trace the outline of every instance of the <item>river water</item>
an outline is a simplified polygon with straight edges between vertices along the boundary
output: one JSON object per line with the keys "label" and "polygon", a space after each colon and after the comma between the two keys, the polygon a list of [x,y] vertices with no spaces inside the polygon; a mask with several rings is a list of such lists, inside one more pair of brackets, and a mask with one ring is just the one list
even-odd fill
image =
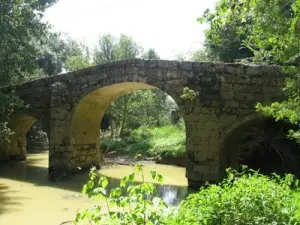
{"label": "river water", "polygon": [[[47,176],[48,170],[48,152],[33,154],[28,154],[27,160],[22,162],[13,162],[5,163],[0,165],[0,224],[3,225],[58,225],[66,221],[72,221],[76,215],[76,211],[93,206],[93,202],[85,196],[80,193],[82,185],[88,180],[88,173],[83,173],[77,174],[70,180],[53,182],[49,181]],[[164,185],[159,187],[159,191],[163,199],[170,205],[176,205],[187,196],[188,192],[187,185],[187,181],[185,177],[185,168],[175,166],[155,164],[145,164],[144,171],[146,181],[151,181],[150,170],[155,170],[164,176]],[[108,177],[111,181],[112,186],[116,185],[119,179],[135,170],[129,166],[115,166],[101,169],[100,173]]]}

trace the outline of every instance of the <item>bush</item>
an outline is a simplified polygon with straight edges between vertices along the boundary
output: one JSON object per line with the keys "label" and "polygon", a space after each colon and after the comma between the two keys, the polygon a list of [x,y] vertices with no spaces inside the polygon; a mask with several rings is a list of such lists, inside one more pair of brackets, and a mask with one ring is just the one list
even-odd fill
{"label": "bush", "polygon": [[[120,186],[109,191],[108,190],[108,180],[104,177],[97,174],[94,169],[91,170],[90,179],[83,187],[82,192],[88,195],[88,197],[98,201],[100,200],[100,204],[90,209],[87,209],[82,212],[78,212],[75,220],[75,224],[85,221],[92,225],[101,225],[105,224],[114,225],[151,225],[161,225],[166,224],[165,219],[171,211],[165,211],[168,207],[164,201],[158,197],[156,197],[157,191],[154,185],[150,183],[145,183],[144,180],[143,169],[141,164],[136,164],[136,172],[124,177],[120,182]],[[162,183],[162,176],[154,171],[151,171],[152,178],[157,182]],[[140,184],[133,184],[134,180],[137,175],[141,175],[143,182]]]}
{"label": "bush", "polygon": [[156,128],[152,130],[152,134],[153,138],[151,140],[151,149],[149,149],[150,154],[154,156],[163,156],[161,157],[168,156],[183,156],[185,153],[185,132],[181,128],[176,126],[169,125],[160,128]]}
{"label": "bush", "polygon": [[[76,223],[87,220],[91,224],[126,224],[139,225],[143,224],[172,225],[276,225],[300,225],[300,198],[298,181],[292,175],[288,175],[281,177],[275,174],[270,177],[262,175],[255,171],[245,168],[240,172],[229,169],[227,171],[227,178],[218,185],[209,185],[201,188],[198,193],[189,195],[186,200],[182,201],[178,209],[169,209],[163,200],[155,196],[157,192],[154,185],[149,183],[133,184],[135,177],[139,174],[143,177],[143,172],[142,165],[138,164],[136,168],[137,172],[124,177],[120,182],[120,187],[113,189],[107,192],[108,180],[104,177],[98,177],[94,170],[90,174],[90,180],[83,186],[83,193],[86,193],[91,198],[102,201],[104,204],[86,210],[81,213],[77,213],[76,219]],[[157,182],[162,182],[162,176],[151,170],[152,178]],[[106,205],[107,210],[103,210],[102,205]]]}
{"label": "bush", "polygon": [[101,143],[101,147],[104,152],[108,151],[112,151],[116,150],[117,151],[123,149],[126,145],[126,143],[125,142],[121,140],[111,139],[104,139]]}
{"label": "bush", "polygon": [[298,181],[294,179],[292,175],[287,175],[281,178],[275,174],[271,177],[264,176],[255,171],[244,169],[240,173],[229,169],[227,171],[227,179],[218,185],[211,185],[207,187],[202,187],[198,193],[190,195],[187,199],[182,202],[178,211],[178,215],[171,219],[170,224],[174,224],[191,225],[195,224],[206,225],[252,225],[256,224],[263,225],[289,225],[300,224],[300,199],[298,189]]}
{"label": "bush", "polygon": [[185,136],[184,127],[182,124],[176,125],[178,126],[170,125],[159,127],[151,128],[143,126],[139,128],[132,131],[130,136],[124,138],[120,140],[114,139],[104,139],[101,143],[101,149],[105,151],[116,151],[127,154],[132,155],[141,154],[144,156],[150,156],[158,158],[166,156],[174,156],[176,157],[185,155]]}
{"label": "bush", "polygon": [[145,139],[148,140],[152,138],[152,134],[151,130],[152,130],[150,127],[142,126],[141,127],[136,129],[131,132],[131,137],[137,142],[145,140]]}

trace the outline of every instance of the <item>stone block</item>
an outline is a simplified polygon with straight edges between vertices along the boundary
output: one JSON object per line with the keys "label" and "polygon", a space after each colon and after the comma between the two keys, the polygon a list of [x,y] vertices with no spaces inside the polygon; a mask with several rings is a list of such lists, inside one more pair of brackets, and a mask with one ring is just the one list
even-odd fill
{"label": "stone block", "polygon": [[228,99],[232,99],[234,95],[235,94],[231,91],[221,91],[220,94],[221,99],[228,100]]}
{"label": "stone block", "polygon": [[[194,160],[198,162],[200,162],[205,161],[208,155],[208,151],[207,153],[208,149],[207,151],[208,146],[201,146],[201,150],[200,148],[198,152],[197,150],[194,154],[195,159]],[[203,147],[205,148],[202,148]]]}
{"label": "stone block", "polygon": [[214,113],[215,109],[216,108],[211,108],[203,107],[202,106],[201,113],[206,114]]}
{"label": "stone block", "polygon": [[237,117],[236,115],[221,115],[220,117],[220,121],[232,122],[236,121]]}
{"label": "stone block", "polygon": [[236,108],[240,107],[240,103],[238,101],[232,100],[230,102],[230,107]]}
{"label": "stone block", "polygon": [[263,93],[276,93],[277,91],[277,90],[276,86],[272,87],[274,86],[264,86],[263,89]]}
{"label": "stone block", "polygon": [[211,130],[217,130],[219,126],[219,125],[218,121],[204,121],[203,123],[203,127],[207,130],[213,131]]}
{"label": "stone block", "polygon": [[[51,168],[68,168],[73,169],[78,165],[88,167],[96,157],[98,161],[97,144],[87,145],[92,142],[81,137],[77,134],[72,138],[72,142],[60,145],[64,139],[70,139],[69,134],[74,111],[81,99],[90,93],[102,87],[118,83],[137,82],[157,86],[172,96],[177,102],[184,118],[187,122],[187,148],[189,152],[197,152],[190,156],[195,162],[209,158],[215,159],[218,152],[218,133],[223,133],[224,123],[230,125],[247,113],[254,112],[253,105],[257,102],[266,102],[285,99],[281,89],[285,84],[284,75],[278,68],[269,66],[247,66],[240,64],[230,64],[203,62],[184,62],[161,60],[146,60],[134,59],[101,65],[61,75],[44,78],[13,86],[0,88],[0,92],[7,93],[14,87],[18,96],[30,105],[30,109],[22,109],[29,114],[33,114],[37,118],[47,115],[52,118],[49,123],[50,155]],[[202,169],[206,172],[188,172],[189,182],[208,179],[216,179],[218,172]],[[179,97],[185,85],[199,93],[197,99],[193,101],[184,101]],[[108,97],[103,94],[103,98]],[[62,159],[56,157],[64,157]]]}

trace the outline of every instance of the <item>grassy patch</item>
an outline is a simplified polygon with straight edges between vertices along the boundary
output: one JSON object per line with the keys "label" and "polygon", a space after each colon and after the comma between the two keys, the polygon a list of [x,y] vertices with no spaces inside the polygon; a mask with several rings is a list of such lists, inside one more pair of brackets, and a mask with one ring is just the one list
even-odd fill
{"label": "grassy patch", "polygon": [[167,125],[167,126],[151,128],[147,127],[141,127],[137,129],[132,131],[130,136],[120,139],[108,139],[102,140],[101,147],[102,151],[116,151],[123,154],[133,155],[140,154],[144,156],[149,156],[159,158],[159,157],[172,156],[178,157],[184,155],[185,151],[185,131],[183,126],[179,126]]}

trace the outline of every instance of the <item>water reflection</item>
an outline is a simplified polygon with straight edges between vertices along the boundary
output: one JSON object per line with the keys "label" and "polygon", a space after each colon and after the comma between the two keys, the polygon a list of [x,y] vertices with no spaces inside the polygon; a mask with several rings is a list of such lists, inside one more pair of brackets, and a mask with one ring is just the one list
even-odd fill
{"label": "water reflection", "polygon": [[[48,152],[43,152],[36,154],[29,154],[27,160],[23,162],[18,162],[0,163],[0,224],[6,224],[57,225],[65,221],[69,221],[74,219],[77,209],[81,210],[93,206],[95,203],[80,193],[82,186],[88,179],[88,172],[76,174],[71,180],[52,182],[48,180]],[[150,170],[155,170],[164,176],[164,185],[158,187],[159,194],[169,205],[176,205],[191,192],[187,188],[187,182],[185,176],[185,169],[180,167],[155,164],[148,164],[144,166],[145,174],[145,179],[148,183],[151,179]],[[102,169],[100,173],[109,178],[111,188],[119,184],[120,178],[133,172],[134,168],[127,166],[119,166],[115,167]]]}
{"label": "water reflection", "polygon": [[[176,206],[184,199],[190,194],[195,192],[195,190],[191,189],[186,186],[165,185],[164,185],[155,184],[158,193],[156,194],[163,199],[166,203],[167,204],[171,206]],[[120,179],[116,179],[114,178],[108,177],[109,181],[108,191],[109,191],[114,188],[119,187],[120,181]]]}

